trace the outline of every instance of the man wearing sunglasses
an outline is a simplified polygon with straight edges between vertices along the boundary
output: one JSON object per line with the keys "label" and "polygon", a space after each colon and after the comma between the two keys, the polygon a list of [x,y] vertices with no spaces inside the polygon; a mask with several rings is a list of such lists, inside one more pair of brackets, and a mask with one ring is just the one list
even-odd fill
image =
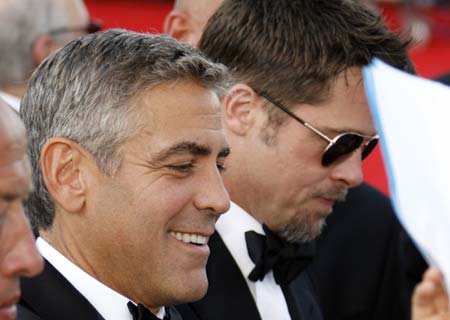
{"label": "man wearing sunglasses", "polygon": [[[222,102],[226,133],[232,150],[224,178],[232,203],[231,210],[218,221],[216,234],[210,239],[211,255],[208,265],[209,290],[203,301],[179,307],[186,319],[323,319],[308,269],[304,272],[314,253],[313,239],[319,235],[335,204],[345,200],[348,190],[362,183],[362,162],[374,148],[378,139],[368,108],[361,77],[361,67],[375,56],[404,70],[413,71],[405,50],[405,43],[389,32],[378,16],[357,1],[329,0],[287,0],[275,1],[226,0],[208,22],[199,46],[209,57],[228,66],[238,82]],[[360,301],[358,297],[336,296],[336,305],[342,307],[330,319],[388,319],[364,307],[376,305],[378,291],[360,294],[364,298],[370,296],[370,301]],[[379,278],[369,279],[372,284],[356,283],[364,289],[383,286]],[[337,269],[330,286],[346,287]],[[351,261],[336,257],[342,266],[359,264],[358,257]],[[356,266],[355,278],[360,279]]]}
{"label": "man wearing sunglasses", "polygon": [[0,7],[0,95],[17,110],[19,109],[20,99],[25,91],[27,81],[35,67],[41,63],[47,56],[67,43],[81,35],[98,31],[100,26],[97,22],[90,22],[88,13],[82,0],[2,0]]}

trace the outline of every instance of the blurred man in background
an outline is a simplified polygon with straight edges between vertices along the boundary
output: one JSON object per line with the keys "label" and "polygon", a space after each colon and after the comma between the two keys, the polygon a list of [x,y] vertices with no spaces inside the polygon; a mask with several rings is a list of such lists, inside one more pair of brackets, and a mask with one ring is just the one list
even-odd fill
{"label": "blurred man in background", "polygon": [[98,31],[99,26],[95,24],[90,24],[89,16],[82,0],[1,0],[0,5],[0,95],[18,111],[20,99],[25,90],[27,81],[35,67],[41,63],[46,57],[66,43],[88,32]]}
{"label": "blurred man in background", "polygon": [[209,18],[216,10],[223,1],[224,0],[175,0],[174,6],[165,19],[163,27],[163,32],[168,34],[175,38],[192,46],[197,47],[199,41],[202,35],[203,30]]}
{"label": "blurred man in background", "polygon": [[0,98],[0,320],[16,319],[16,304],[19,300],[20,294],[19,277],[23,276],[30,277],[34,276],[40,272],[43,266],[42,259],[36,248],[29,224],[23,209],[23,202],[27,199],[31,189],[31,176],[29,160],[26,154],[27,147],[25,129],[18,115]]}

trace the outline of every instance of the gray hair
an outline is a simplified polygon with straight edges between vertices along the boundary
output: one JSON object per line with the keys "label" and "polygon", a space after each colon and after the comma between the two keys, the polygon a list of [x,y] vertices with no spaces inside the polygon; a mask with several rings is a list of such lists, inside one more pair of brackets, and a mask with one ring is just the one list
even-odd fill
{"label": "gray hair", "polygon": [[0,7],[0,86],[21,84],[27,80],[35,66],[32,53],[32,49],[34,42],[39,36],[47,33],[51,30],[66,26],[70,13],[66,7],[65,1],[57,0],[1,0]]}
{"label": "gray hair", "polygon": [[33,182],[35,187],[25,207],[34,228],[48,229],[52,224],[54,216],[54,206],[44,183],[40,166],[40,151],[50,137],[64,137],[76,142],[94,157],[99,168],[107,175],[113,175],[120,165],[122,159],[119,147],[128,139],[132,137],[141,125],[138,120],[139,116],[135,110],[134,102],[143,91],[147,91],[164,82],[182,80],[193,81],[217,94],[219,98],[223,97],[231,83],[227,69],[223,65],[210,62],[198,51],[167,36],[143,34],[116,29],[83,37],[70,43],[44,62],[40,66],[30,80],[29,86],[23,98],[20,113],[28,130],[29,154],[33,171]]}

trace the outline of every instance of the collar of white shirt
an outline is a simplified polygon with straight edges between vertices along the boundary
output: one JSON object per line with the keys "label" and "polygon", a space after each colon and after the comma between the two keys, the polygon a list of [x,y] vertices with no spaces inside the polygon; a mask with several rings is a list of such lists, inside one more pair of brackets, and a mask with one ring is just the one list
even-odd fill
{"label": "collar of white shirt", "polygon": [[[40,236],[36,242],[37,247],[42,256],[70,282],[92,305],[101,315],[106,320],[132,320],[132,317],[126,304],[131,300],[108,287],[84,271],[68,259],[42,238]],[[166,313],[162,307],[156,316],[162,319]]]}
{"label": "collar of white shirt", "polygon": [[253,269],[255,265],[249,256],[245,238],[245,232],[250,231],[254,231],[260,234],[265,235],[262,225],[252,216],[236,204],[232,202],[229,210],[226,214],[222,215],[216,224],[216,228],[222,239],[233,257],[246,281],[250,291],[253,297],[262,320],[270,320],[274,319],[281,320],[291,320],[285,298],[281,288],[275,281],[272,270],[266,274],[263,280],[254,282],[249,280],[248,276]]}
{"label": "collar of white shirt", "polygon": [[250,231],[254,231],[260,234],[265,235],[262,225],[252,216],[236,204],[231,201],[230,209],[226,214],[222,215],[216,224],[216,228],[225,244],[236,262],[239,268],[249,284],[252,290],[252,282],[248,280],[248,276],[255,266],[248,254],[245,237],[245,232]]}
{"label": "collar of white shirt", "polygon": [[19,112],[20,104],[21,99],[17,97],[2,91],[0,91],[0,97],[4,99],[7,103],[9,105],[14,108],[17,112]]}

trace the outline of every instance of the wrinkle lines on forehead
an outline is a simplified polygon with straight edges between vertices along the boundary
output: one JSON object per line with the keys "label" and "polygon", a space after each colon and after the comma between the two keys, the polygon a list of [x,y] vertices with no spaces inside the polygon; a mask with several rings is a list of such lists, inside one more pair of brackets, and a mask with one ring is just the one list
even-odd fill
{"label": "wrinkle lines on forehead", "polygon": [[12,162],[10,162],[5,165],[0,164],[0,198],[11,201],[17,198],[27,198],[31,192],[33,188],[30,178],[30,171],[25,153],[22,158]]}
{"label": "wrinkle lines on forehead", "polygon": [[[25,156],[26,152],[27,144],[25,128],[18,115],[14,114],[12,110],[0,110],[0,167],[8,164],[16,160],[21,159]],[[10,107],[0,104],[0,108],[8,108]]]}

